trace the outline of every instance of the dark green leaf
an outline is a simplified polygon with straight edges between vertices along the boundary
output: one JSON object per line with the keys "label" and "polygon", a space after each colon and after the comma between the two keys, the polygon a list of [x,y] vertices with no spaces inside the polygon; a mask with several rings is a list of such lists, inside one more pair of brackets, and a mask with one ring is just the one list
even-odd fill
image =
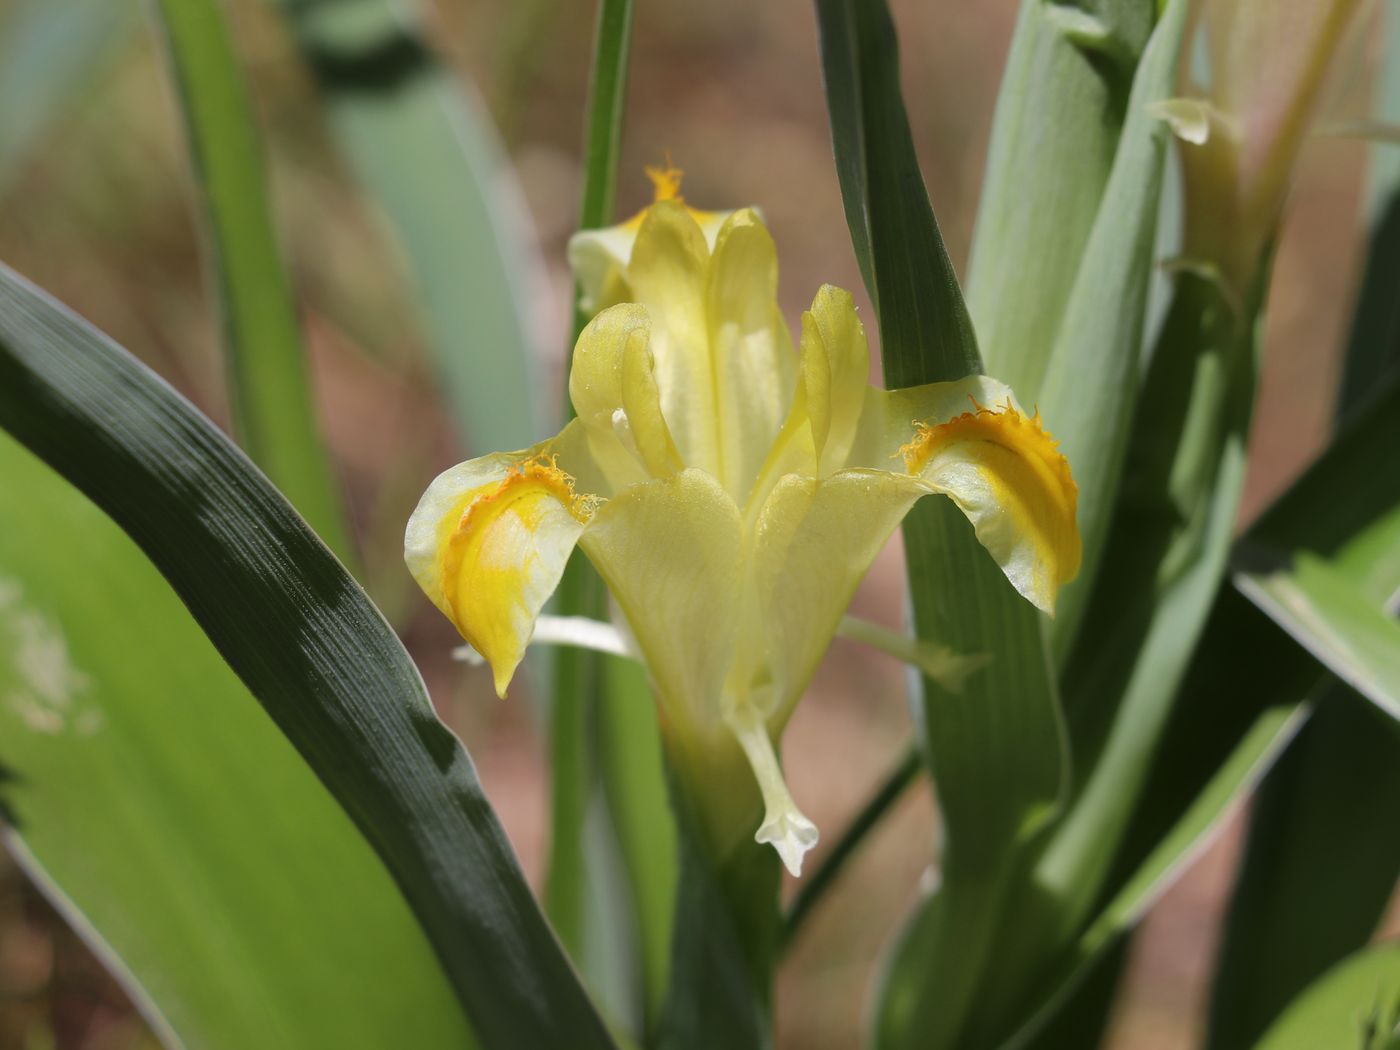
{"label": "dark green leaf", "polygon": [[0,808],[11,825],[4,838],[43,890],[121,978],[168,1044],[227,1050],[269,1045],[377,1049],[392,1045],[455,1050],[473,1043],[462,1012],[423,932],[384,867],[346,815],[245,689],[141,551],[103,513],[5,435],[0,433],[0,713]]}
{"label": "dark green leaf", "polygon": [[[1020,846],[1055,809],[1067,774],[1062,727],[1038,613],[1018,596],[976,540],[969,524],[949,502],[929,500],[917,507],[903,526],[917,633],[963,653],[990,653],[993,662],[955,695],[924,679],[923,739],[936,784],[948,841],[942,864],[942,921],[919,925],[932,939],[912,948],[891,966],[880,1030],[883,1045],[955,1046],[984,970]],[[891,388],[952,379],[982,370],[975,337],[922,180],[900,91],[894,24],[883,0],[817,0],[822,62],[838,173],[851,237],[879,319],[885,380]]]}
{"label": "dark green leaf", "polygon": [[610,1047],[609,1038],[540,913],[461,744],[435,717],[417,672],[378,611],[281,497],[217,429],[124,350],[8,270],[0,270],[0,423],[103,508],[133,538],[166,577],[221,653],[378,852],[426,931],[484,1046]]}
{"label": "dark green leaf", "polygon": [[159,0],[157,5],[181,99],[209,237],[208,241],[221,292],[233,405],[242,445],[342,560],[352,553],[342,507],[318,433],[298,319],[276,239],[258,131],[220,4],[213,0]]}
{"label": "dark green leaf", "polygon": [[1210,1050],[1244,1050],[1252,1045],[1294,997],[1323,972],[1369,940],[1385,912],[1400,874],[1400,838],[1394,831],[1400,808],[1400,739],[1387,731],[1379,714],[1348,689],[1333,685],[1320,700],[1319,709],[1263,783],[1252,812],[1244,863],[1236,880],[1211,1000]]}

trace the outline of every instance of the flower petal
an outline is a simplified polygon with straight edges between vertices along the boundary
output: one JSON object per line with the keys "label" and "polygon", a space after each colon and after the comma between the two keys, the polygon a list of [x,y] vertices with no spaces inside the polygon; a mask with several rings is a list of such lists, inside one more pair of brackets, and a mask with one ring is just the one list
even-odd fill
{"label": "flower petal", "polygon": [[753,572],[765,641],[766,659],[773,676],[772,710],[767,712],[771,725],[782,726],[806,688],[841,620],[861,579],[912,505],[929,490],[921,481],[908,475],[872,470],[845,471],[823,479],[786,474],[774,487],[758,517],[753,558]]}
{"label": "flower petal", "polygon": [[749,497],[749,515],[756,514],[773,486],[783,475],[794,472],[822,478],[844,467],[857,437],[867,395],[870,350],[849,292],[824,284],[802,319],[801,354],[797,382],[789,413]]}
{"label": "flower petal", "polygon": [[708,371],[716,388],[710,408],[717,431],[717,477],[736,501],[745,500],[779,430],[795,381],[795,361],[790,339],[777,302],[778,269],[775,244],[753,209],[736,211],[720,230],[705,276],[705,306],[708,337]]}
{"label": "flower petal", "polygon": [[818,829],[796,806],[783,776],[769,731],[761,714],[750,704],[742,703],[726,715],[726,721],[742,748],[760,788],[765,811],[764,818],[754,837],[757,842],[774,846],[786,868],[795,877],[800,876],[804,856],[819,841]]}
{"label": "flower petal", "polygon": [[691,468],[674,475],[629,487],[597,511],[580,542],[625,616],[656,685],[665,724],[683,736],[721,733],[720,704],[735,637],[743,569],[742,530],[737,506],[711,476]]}
{"label": "flower petal", "polygon": [[776,300],[777,265],[773,242],[754,211],[747,209],[732,214],[720,231],[711,257],[700,228],[682,205],[662,200],[649,209],[634,247],[628,275],[637,302],[648,308],[652,323],[651,345],[663,411],[683,461],[716,477],[737,503],[746,499],[778,429],[793,385],[794,363],[790,342]]}
{"label": "flower petal", "polygon": [[569,383],[571,400],[586,432],[592,457],[601,465],[615,490],[652,476],[668,476],[682,468],[681,459],[662,411],[650,345],[651,322],[647,309],[635,304],[620,304],[600,313],[582,332],[575,349]]}
{"label": "flower petal", "polygon": [[426,594],[491,665],[497,692],[502,697],[527,648],[536,617],[556,586],[591,513],[591,501],[574,493],[572,479],[547,459],[548,444],[523,453],[492,455],[457,465],[433,480],[410,519],[405,536],[405,561]]}
{"label": "flower petal", "polygon": [[1006,386],[984,377],[971,377],[952,383],[934,384],[888,393],[869,414],[884,419],[865,428],[862,455],[870,455],[870,433],[882,430],[885,455],[903,456],[906,470],[921,480],[930,491],[949,495],[973,524],[979,541],[993,555],[1019,593],[1045,612],[1053,614],[1058,589],[1077,575],[1082,552],[1076,521],[1077,489],[1067,462],[1037,416],[1026,416]]}
{"label": "flower petal", "polygon": [[[622,223],[603,228],[577,231],[570,239],[567,251],[569,263],[579,288],[579,309],[587,316],[592,316],[611,306],[636,299],[626,274],[637,235],[650,206]],[[687,207],[687,211],[699,227],[709,249],[713,249],[720,230],[732,211],[704,211]]]}

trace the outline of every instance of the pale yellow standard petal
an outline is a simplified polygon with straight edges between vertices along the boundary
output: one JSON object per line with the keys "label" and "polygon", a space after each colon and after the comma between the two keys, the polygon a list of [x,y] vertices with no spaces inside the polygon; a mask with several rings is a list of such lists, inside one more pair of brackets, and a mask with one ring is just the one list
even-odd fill
{"label": "pale yellow standard petal", "polygon": [[[568,247],[568,258],[579,288],[579,308],[589,317],[615,304],[636,300],[627,272],[638,233],[649,210],[649,205],[624,222],[605,228],[579,231],[571,237]],[[732,211],[706,211],[689,207],[680,195],[682,171],[668,165],[664,167],[648,167],[644,170],[654,186],[656,201],[668,201],[683,206],[701,230],[708,250],[713,250],[720,230]]]}
{"label": "pale yellow standard petal", "polygon": [[491,665],[497,694],[503,696],[530,640],[536,618],[557,585],[567,561],[590,516],[592,501],[575,493],[572,480],[538,449],[523,453],[493,455],[461,464],[443,473],[431,484],[408,523],[405,539],[405,558],[409,569],[426,594]]}
{"label": "pale yellow standard petal", "polygon": [[870,349],[849,292],[824,284],[802,319],[801,352],[796,387],[787,418],[769,453],[749,500],[749,519],[753,521],[772,488],[783,476],[794,473],[823,478],[845,467],[860,429],[867,392]]}
{"label": "pale yellow standard petal", "polygon": [[601,313],[584,330],[576,344],[570,376],[570,397],[586,434],[592,458],[600,465],[615,491],[651,476],[669,476],[682,468],[682,462],[661,407],[651,343],[651,318],[646,308],[635,304],[620,304]]}
{"label": "pale yellow standard petal", "polygon": [[598,510],[580,541],[627,620],[656,686],[667,730],[711,739],[724,733],[720,720],[720,701],[734,641],[744,567],[739,509],[713,478],[699,470],[687,469],[673,476],[634,485]]}
{"label": "pale yellow standard petal", "polygon": [[711,470],[737,502],[746,499],[781,425],[795,382],[795,355],[777,302],[778,268],[775,243],[753,209],[735,211],[721,229],[705,274],[705,307],[707,360],[696,364],[710,373],[714,401],[710,413],[717,459]]}
{"label": "pale yellow standard petal", "polygon": [[781,728],[805,690],[835,632],[861,579],[913,504],[928,491],[923,482],[907,475],[875,470],[851,470],[820,479],[791,474],[779,480],[759,513],[752,564],[767,660],[772,676],[772,710],[765,712],[773,726]]}
{"label": "pale yellow standard petal", "polygon": [[[952,416],[945,411],[952,387],[971,385],[966,380],[953,384],[935,384],[902,392],[898,403],[901,410],[925,391],[928,404],[938,411],[914,414],[908,440],[898,449],[907,471],[934,491],[950,496],[972,523],[979,541],[993,556],[1021,595],[1045,612],[1053,614],[1058,589],[1078,574],[1082,548],[1076,522],[1077,490],[1068,463],[1042,425],[1039,416],[1027,416],[1005,388],[986,403],[970,396],[964,410]],[[985,395],[993,381],[982,379],[977,384]]]}

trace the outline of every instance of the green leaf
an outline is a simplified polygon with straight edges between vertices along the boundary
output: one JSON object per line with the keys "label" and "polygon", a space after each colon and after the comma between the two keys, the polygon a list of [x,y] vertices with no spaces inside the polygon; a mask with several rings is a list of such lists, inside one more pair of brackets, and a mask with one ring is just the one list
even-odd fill
{"label": "green leaf", "polygon": [[64,4],[45,0],[22,0],[9,4],[0,25],[0,192],[9,188],[36,147],[91,89],[103,70],[118,58],[124,45],[129,44],[140,21],[140,5],[133,0],[70,0]]}
{"label": "green leaf", "polygon": [[1090,916],[1143,791],[1151,759],[1210,611],[1227,559],[1244,474],[1245,448],[1254,390],[1253,318],[1241,318],[1211,279],[1181,272],[1172,305],[1156,343],[1130,445],[1127,474],[1134,482],[1124,487],[1084,627],[1062,678],[1078,781],[1074,801],[1045,850],[1036,877],[1057,902],[1058,940],[1071,935]]}
{"label": "green leaf", "polygon": [[[1035,1043],[1094,973],[1105,953],[1111,952],[1191,861],[1248,791],[1252,789],[1291,739],[1306,715],[1299,707],[1306,680],[1300,688],[1295,680],[1292,688],[1246,694],[1247,702],[1230,702],[1231,694],[1220,689],[1204,688],[1201,695],[1216,699],[1220,725],[1196,736],[1197,752],[1164,745],[1161,752],[1178,760],[1179,767],[1151,778],[1163,788],[1151,797],[1156,810],[1143,821],[1152,827],[1135,837],[1112,884],[1115,888],[1062,957],[1042,974],[1038,1004],[1024,1014],[1009,1036],[993,1044],[1004,1050],[1024,1050]],[[1188,725],[1200,727],[1199,709]],[[1225,641],[1232,636],[1222,631],[1217,637]],[[1239,649],[1230,650],[1238,665]],[[1271,698],[1260,711],[1262,696]],[[1267,669],[1255,677],[1268,677]]]}
{"label": "green leaf", "polygon": [[884,0],[817,0],[822,65],[837,168],[847,221],[866,287],[877,307],[886,386],[897,388],[982,372],[974,331],[920,173],[899,84],[897,40]]}
{"label": "green leaf", "polygon": [[[661,1050],[763,1050],[771,1045],[771,1024],[766,1001],[768,963],[760,961],[756,968],[746,941],[752,939],[756,930],[745,927],[745,907],[732,896],[736,885],[750,892],[749,910],[771,912],[779,881],[776,854],[769,848],[750,843],[736,851],[732,864],[745,870],[715,871],[701,849],[695,825],[683,815],[678,821],[680,855],[670,978],[656,1042]],[[687,807],[678,789],[673,797],[682,814]]]}
{"label": "green leaf", "polygon": [[1315,1050],[1320,1047],[1355,1048],[1359,1050],[1390,1050],[1400,1029],[1400,941],[1390,941],[1355,953],[1319,978],[1290,1006],[1256,1046],[1256,1050]]}
{"label": "green leaf", "polygon": [[1252,528],[1237,557],[1236,586],[1339,677],[1395,717],[1400,719],[1400,626],[1382,610],[1400,590],[1400,477],[1377,464],[1386,449],[1400,447],[1400,379],[1399,375],[1360,409],[1343,433],[1274,507]]}
{"label": "green leaf", "polygon": [[346,815],[244,688],[146,557],[100,510],[10,439],[0,436],[0,739],[0,805],[10,826],[4,840],[42,889],[120,977],[167,1044],[233,1050],[268,1045],[378,1049],[392,1044],[449,1050],[473,1043],[464,1016],[422,931],[385,869]]}
{"label": "green leaf", "polygon": [[179,91],[209,237],[210,255],[220,286],[234,412],[242,445],[342,560],[352,553],[342,508],[319,435],[296,311],[277,242],[257,127],[220,6],[215,0],[160,0],[156,5]]}
{"label": "green leaf", "polygon": [[1250,1047],[1296,994],[1331,966],[1369,941],[1385,912],[1400,874],[1400,838],[1393,830],[1400,808],[1400,739],[1385,730],[1381,717],[1354,693],[1334,683],[1320,700],[1318,710],[1264,782],[1252,811],[1244,861],[1233,890],[1212,997],[1209,1048],[1219,1050]]}
{"label": "green leaf", "polygon": [[[1125,119],[1136,112],[1128,102],[1129,84],[1153,19],[1153,0],[1124,0],[1096,5],[1097,14],[1051,0],[1023,0],[997,101],[968,272],[968,300],[988,372],[1010,385],[1024,404],[1036,403],[1074,286],[1086,283],[1082,262],[1093,226],[1106,227],[1111,213],[1102,202]],[[1117,192],[1152,191],[1146,180]],[[1052,427],[1061,427],[1058,415],[1046,415]],[[1130,234],[1135,214],[1121,232]]]}
{"label": "green leaf", "polygon": [[1378,608],[1324,560],[1299,551],[1284,569],[1237,573],[1233,580],[1241,592],[1322,662],[1335,675],[1400,723],[1400,624]]}
{"label": "green leaf", "polygon": [[[1053,634],[1057,654],[1066,654],[1093,588],[1116,501],[1138,392],[1145,317],[1157,241],[1157,221],[1169,134],[1165,124],[1148,113],[1149,105],[1172,94],[1188,3],[1177,0],[1168,4],[1138,64],[1113,165],[1060,321],[1042,386],[1034,398],[1070,462],[1079,491],[1077,514],[1084,554],[1079,576],[1059,596]],[[1024,168],[1019,171],[1021,185],[1039,186],[1038,168]],[[1024,193],[1025,205],[1055,214],[1035,193]],[[1027,355],[1044,340],[1029,340],[1023,353]],[[1020,246],[1020,258],[1030,257],[1035,249]]]}
{"label": "green leaf", "polygon": [[421,304],[429,341],[454,417],[469,447],[481,452],[525,447],[539,439],[547,409],[539,402],[539,299],[545,287],[541,263],[533,256],[524,205],[505,156],[476,97],[433,55],[412,15],[415,5],[389,0],[337,0],[333,3],[269,0],[285,12],[326,105],[330,129],[354,176],[377,205],[407,268]]}
{"label": "green leaf", "polygon": [[120,347],[8,270],[0,270],[0,424],[103,508],[133,538],[175,589],[221,654],[370,841],[421,923],[484,1046],[611,1047],[609,1038],[541,915],[461,744],[435,717],[418,673],[375,607],[281,497],[213,425]]}
{"label": "green leaf", "polygon": [[671,954],[679,877],[678,832],[666,791],[666,777],[659,723],[644,668],[637,662],[604,656],[597,716],[598,765],[621,857],[628,876],[643,996],[644,1030],[654,1036],[670,979]]}
{"label": "green leaf", "polygon": [[[922,737],[937,787],[947,839],[942,865],[941,922],[918,923],[928,937],[892,965],[879,1027],[881,1045],[894,1047],[915,1039],[923,1046],[955,1046],[984,970],[1020,847],[1055,810],[1067,775],[1061,721],[1038,613],[1015,593],[956,508],[946,501],[929,500],[916,507],[903,526],[917,633],[961,652],[990,654],[993,661],[956,696],[925,678]],[[855,251],[878,313],[885,380],[892,388],[955,378],[982,370],[975,337],[919,171],[900,89],[895,30],[884,2],[817,0],[822,60],[838,175]]]}

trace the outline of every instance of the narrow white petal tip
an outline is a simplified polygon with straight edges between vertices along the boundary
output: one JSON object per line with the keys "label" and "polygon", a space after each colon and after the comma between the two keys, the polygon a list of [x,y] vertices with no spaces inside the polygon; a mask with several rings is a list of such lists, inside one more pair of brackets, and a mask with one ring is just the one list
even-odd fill
{"label": "narrow white petal tip", "polygon": [[819,833],[815,825],[795,809],[764,821],[754,837],[761,844],[772,844],[788,871],[795,877],[800,877],[804,856],[818,843]]}

